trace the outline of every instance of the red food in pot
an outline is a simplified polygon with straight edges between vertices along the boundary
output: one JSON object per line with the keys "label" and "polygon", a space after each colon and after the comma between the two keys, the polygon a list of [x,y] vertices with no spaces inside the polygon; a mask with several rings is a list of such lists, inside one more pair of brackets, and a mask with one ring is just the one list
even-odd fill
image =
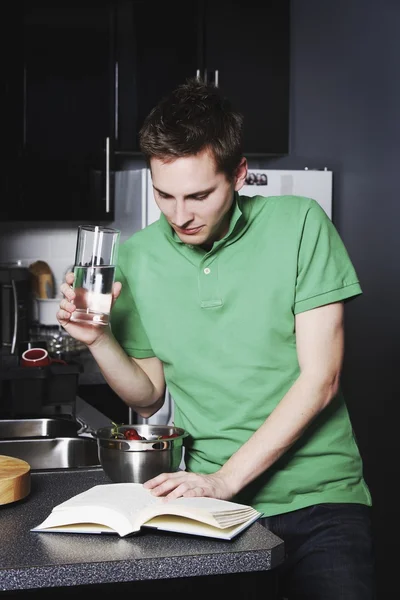
{"label": "red food in pot", "polygon": [[142,440],[146,438],[144,438],[138,434],[138,433],[135,428],[131,428],[126,430],[125,429],[124,435],[126,440]]}

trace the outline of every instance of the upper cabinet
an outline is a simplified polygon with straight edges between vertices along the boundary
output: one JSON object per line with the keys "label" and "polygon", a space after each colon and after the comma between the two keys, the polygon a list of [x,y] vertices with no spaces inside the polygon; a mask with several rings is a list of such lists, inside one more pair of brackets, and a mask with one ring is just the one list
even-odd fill
{"label": "upper cabinet", "polygon": [[119,0],[117,4],[116,19],[116,66],[117,76],[115,84],[116,93],[115,114],[115,153],[139,153],[138,133],[145,117],[160,99],[189,77],[196,76],[201,60],[201,54],[199,46],[200,30],[200,6],[195,1],[179,0],[172,2],[161,2],[155,5],[147,0]]}
{"label": "upper cabinet", "polygon": [[[6,220],[10,214],[21,214],[21,194],[22,176],[20,167],[23,136],[23,118],[22,69],[23,60],[22,55],[22,10],[13,9],[13,17],[7,24],[7,31],[9,38],[13,40],[13,53],[1,53],[2,76],[1,81],[1,127],[3,147],[0,180],[0,220]],[[3,31],[5,28],[4,23],[7,19],[3,19]]]}
{"label": "upper cabinet", "polygon": [[116,39],[119,80],[119,98],[116,109],[118,123],[116,149],[117,153],[139,153],[138,132],[145,117],[162,96],[190,77],[199,76],[218,85],[244,117],[244,150],[247,156],[264,156],[283,155],[288,152],[289,129],[290,0],[268,1],[261,3],[251,0],[245,3],[236,0],[199,0],[191,2],[179,1],[157,4],[157,9],[147,0],[119,2],[119,14]]}
{"label": "upper cabinet", "polygon": [[204,64],[205,74],[208,80],[215,82],[244,116],[244,152],[247,156],[256,155],[283,155],[288,153],[289,126],[289,76],[290,18],[289,1],[285,0],[257,2],[251,0],[246,2],[232,1],[210,1],[204,2]]}
{"label": "upper cabinet", "polygon": [[113,45],[114,41],[113,3],[109,0],[99,0],[95,3],[82,0],[36,0],[24,3],[23,33],[24,37],[23,86],[23,128],[22,145],[23,167],[23,199],[24,211],[28,219],[113,220],[112,192],[110,188],[112,120]]}
{"label": "upper cabinet", "polygon": [[94,3],[88,0],[33,0],[29,2],[16,1],[7,23],[16,49],[8,55],[3,70],[4,77],[2,90],[6,108],[2,113],[7,149],[2,181],[1,220],[44,221],[112,221],[114,216],[112,163],[114,55],[114,2],[110,0],[98,0]]}
{"label": "upper cabinet", "polygon": [[162,97],[190,77],[200,77],[216,83],[244,116],[244,151],[247,156],[283,155],[288,152],[290,0],[259,3],[251,0],[244,5],[239,1],[183,0],[153,4],[147,0],[45,0],[18,0],[7,26],[17,44],[12,54],[3,59],[3,130],[8,151],[3,168],[0,220],[107,221],[114,219],[114,172],[125,167],[124,161],[140,155],[138,133],[145,117]]}

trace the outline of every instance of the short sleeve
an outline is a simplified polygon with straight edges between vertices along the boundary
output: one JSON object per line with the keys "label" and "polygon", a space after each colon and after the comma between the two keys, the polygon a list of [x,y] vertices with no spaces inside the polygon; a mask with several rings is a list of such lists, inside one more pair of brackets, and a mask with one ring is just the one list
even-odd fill
{"label": "short sleeve", "polygon": [[112,309],[110,319],[111,329],[114,336],[128,355],[135,358],[146,358],[155,356],[140,318],[129,284],[120,267],[116,268],[115,281],[120,281],[122,284],[121,292]]}
{"label": "short sleeve", "polygon": [[304,221],[298,256],[298,264],[295,299],[294,310],[295,314],[334,302],[347,300],[362,293],[358,278],[347,251],[335,227],[324,211],[316,201],[312,200]]}

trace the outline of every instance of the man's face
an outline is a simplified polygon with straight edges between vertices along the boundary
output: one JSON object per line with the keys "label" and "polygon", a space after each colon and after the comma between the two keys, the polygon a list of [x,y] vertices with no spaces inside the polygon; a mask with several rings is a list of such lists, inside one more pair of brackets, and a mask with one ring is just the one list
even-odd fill
{"label": "man's face", "polygon": [[232,205],[234,192],[238,190],[243,186],[247,173],[247,163],[243,158],[233,181],[228,181],[225,174],[216,172],[215,162],[211,154],[206,150],[197,155],[179,158],[167,163],[153,157],[150,162],[155,199],[159,208],[182,242],[189,244],[203,246],[209,250],[215,241],[219,240],[227,233],[229,226],[229,212]]}

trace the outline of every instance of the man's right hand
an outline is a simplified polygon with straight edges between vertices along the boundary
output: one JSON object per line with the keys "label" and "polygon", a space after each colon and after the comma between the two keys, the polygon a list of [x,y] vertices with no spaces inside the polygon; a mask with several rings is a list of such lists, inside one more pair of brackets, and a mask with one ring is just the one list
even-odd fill
{"label": "man's right hand", "polygon": [[[64,283],[60,286],[60,290],[64,297],[60,303],[60,307],[56,316],[59,323],[73,338],[89,346],[98,340],[105,334],[109,334],[109,327],[101,325],[93,325],[86,323],[71,321],[71,316],[76,309],[74,302],[75,297],[75,293],[72,287],[75,275],[71,272],[66,275]],[[113,304],[118,297],[122,286],[120,282],[115,282],[113,288]]]}

